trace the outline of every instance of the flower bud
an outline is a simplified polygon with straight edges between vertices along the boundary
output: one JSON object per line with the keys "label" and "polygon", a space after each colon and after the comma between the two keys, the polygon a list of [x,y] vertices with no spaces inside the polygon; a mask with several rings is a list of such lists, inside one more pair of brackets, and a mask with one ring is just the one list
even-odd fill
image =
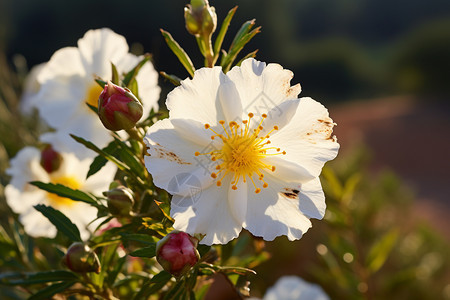
{"label": "flower bud", "polygon": [[198,243],[198,239],[189,235],[187,233],[174,230],[159,241],[156,246],[156,256],[157,260],[162,267],[176,277],[183,275],[189,271],[199,260],[200,256],[196,248]]}
{"label": "flower bud", "polygon": [[129,89],[118,86],[109,81],[105,86],[104,89],[100,95],[98,105],[98,114],[103,125],[108,129],[114,131],[132,129],[142,116],[143,114],[143,108],[141,102],[133,95]]}
{"label": "flower bud", "polygon": [[134,204],[134,198],[132,190],[123,186],[120,186],[103,193],[107,198],[108,209],[113,216],[129,216],[131,211]]}
{"label": "flower bud", "polygon": [[217,24],[217,16],[215,10],[215,8],[210,6],[207,0],[191,0],[191,3],[186,6],[184,10],[185,21],[186,23],[186,28],[190,34],[197,36],[204,36],[208,37],[215,31]]}
{"label": "flower bud", "polygon": [[41,156],[40,163],[47,173],[51,173],[57,170],[58,170],[61,165],[63,159],[61,155],[57,152],[55,151],[51,145],[47,145],[41,152]]}
{"label": "flower bud", "polygon": [[95,252],[91,250],[89,246],[80,242],[74,242],[68,249],[62,260],[63,264],[67,266],[71,271],[80,273],[91,272],[99,273],[101,268],[99,260]]}

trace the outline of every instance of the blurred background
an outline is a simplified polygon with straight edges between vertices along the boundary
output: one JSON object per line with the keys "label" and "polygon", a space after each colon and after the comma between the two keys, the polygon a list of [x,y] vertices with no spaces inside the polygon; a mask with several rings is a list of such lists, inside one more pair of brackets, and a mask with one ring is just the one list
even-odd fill
{"label": "blurred background", "polygon": [[[219,25],[231,7],[239,6],[223,45],[228,46],[242,23],[254,17],[263,30],[246,48],[246,53],[259,48],[258,60],[278,63],[294,72],[293,84],[299,82],[302,86],[302,95],[312,97],[328,107],[332,118],[338,125],[335,131],[342,150],[323,180],[325,189],[337,182],[344,188],[353,175],[359,174],[362,183],[352,197],[356,203],[367,201],[363,209],[357,205],[353,209],[371,210],[391,219],[378,222],[402,227],[400,236],[415,233],[406,243],[420,239],[425,248],[412,254],[422,259],[429,253],[440,253],[439,258],[427,256],[437,267],[424,275],[418,265],[412,275],[404,273],[388,284],[411,284],[422,277],[425,289],[409,299],[432,299],[436,296],[450,299],[450,292],[447,251],[450,238],[450,203],[447,189],[450,179],[450,0],[365,0],[237,0],[233,1],[210,1],[217,10]],[[185,48],[198,68],[203,62],[194,39],[184,29],[183,7],[188,1],[176,0],[153,0],[108,1],[2,0],[0,4],[0,65],[3,102],[8,96],[8,85],[19,96],[23,76],[33,66],[49,60],[52,54],[61,47],[74,46],[88,29],[107,27],[126,37],[133,53],[152,52],[156,69],[184,78],[188,75],[165,44],[158,29],[164,28]],[[353,295],[349,284],[363,294],[364,288],[350,280],[337,291],[326,285],[326,276],[305,268],[305,258],[318,262],[327,260],[322,243],[330,242],[323,227],[334,224],[332,212],[326,225],[313,222],[313,231],[292,246],[282,239],[268,247],[282,249],[285,262],[271,260],[260,268],[265,275],[254,280],[255,291],[260,294],[283,273],[298,274],[315,281],[322,281],[327,291],[338,298]],[[2,157],[12,157],[27,141],[19,132],[9,132],[1,125]],[[410,268],[394,259],[406,254],[391,254],[386,266],[406,272]],[[362,219],[352,225],[360,228],[362,233],[379,225]],[[330,210],[339,209],[343,194],[329,196]],[[161,79],[162,88],[161,103],[172,86]],[[2,174],[2,184],[6,184],[5,165],[0,167]],[[318,252],[304,254],[306,247],[311,247]],[[8,77],[7,70],[11,70],[18,76]],[[351,223],[346,223],[345,230],[352,231]],[[403,244],[400,240],[396,245],[398,252]],[[434,281],[430,292],[425,286]],[[338,245],[335,254],[344,246]],[[344,270],[349,263],[344,259]]]}

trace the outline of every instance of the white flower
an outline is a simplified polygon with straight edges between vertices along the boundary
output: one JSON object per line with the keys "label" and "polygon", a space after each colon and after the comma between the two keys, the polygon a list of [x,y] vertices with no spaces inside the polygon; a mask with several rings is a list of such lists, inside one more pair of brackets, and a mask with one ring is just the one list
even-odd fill
{"label": "white flower", "polygon": [[[68,134],[71,133],[88,140],[100,147],[104,147],[112,139],[108,131],[104,128],[96,114],[89,109],[86,103],[97,106],[99,96],[102,90],[100,86],[93,80],[96,75],[106,80],[112,78],[111,62],[115,64],[120,74],[127,72],[136,66],[142,58],[129,53],[125,38],[107,28],[95,30],[90,30],[78,42],[78,47],[68,47],[58,50],[38,75],[38,81],[41,86],[40,91],[34,100],[34,105],[39,111],[41,117],[57,131],[42,135],[41,140],[47,143],[53,144],[56,150],[73,152],[82,158],[95,155],[94,153],[72,139]],[[143,103],[145,117],[150,112],[151,108],[157,109],[157,102],[159,98],[160,89],[157,85],[158,76],[151,63],[147,62],[141,69],[136,78],[139,89],[139,98]]]}
{"label": "white flower", "polygon": [[146,158],[146,166],[158,187],[168,190],[172,194],[171,215],[175,220],[174,227],[192,235],[196,233],[207,234],[201,243],[208,244],[226,243],[237,236],[243,228],[269,241],[280,235],[286,235],[290,240],[299,239],[311,225],[309,218],[322,218],[325,211],[325,199],[318,176],[325,162],[336,157],[339,145],[332,133],[333,123],[325,107],[310,98],[297,99],[300,89],[299,85],[289,86],[293,73],[276,64],[266,64],[249,58],[243,62],[241,67],[235,67],[225,75],[219,67],[198,69],[193,79],[186,79],[168,95],[167,106],[170,111],[169,119],[161,120],[151,127],[145,138],[149,154]]}
{"label": "white flower", "polygon": [[283,276],[278,280],[274,286],[268,289],[262,300],[323,300],[329,300],[328,296],[322,289],[319,285],[309,283],[300,278],[296,276]]}
{"label": "white flower", "polygon": [[69,187],[98,195],[107,190],[116,172],[116,167],[111,164],[107,164],[97,173],[86,179],[92,159],[79,160],[73,153],[60,153],[63,159],[59,168],[55,172],[47,173],[40,163],[41,155],[39,150],[33,147],[24,147],[10,162],[10,167],[6,173],[12,177],[9,185],[5,189],[5,195],[8,204],[15,213],[19,214],[19,219],[24,226],[27,233],[32,236],[54,237],[57,229],[38,211],[34,209],[33,205],[42,204],[54,207],[66,215],[79,228],[82,238],[86,239],[90,233],[86,226],[97,217],[97,209],[84,202],[75,201],[52,194],[32,186],[27,182],[38,181],[49,183],[59,183]]}
{"label": "white flower", "polygon": [[27,115],[31,114],[32,111],[35,106],[34,103],[34,99],[39,91],[40,89],[40,85],[36,78],[45,65],[45,63],[41,63],[33,67],[27,75],[25,79],[23,90],[21,97],[20,104],[20,108],[22,113]]}

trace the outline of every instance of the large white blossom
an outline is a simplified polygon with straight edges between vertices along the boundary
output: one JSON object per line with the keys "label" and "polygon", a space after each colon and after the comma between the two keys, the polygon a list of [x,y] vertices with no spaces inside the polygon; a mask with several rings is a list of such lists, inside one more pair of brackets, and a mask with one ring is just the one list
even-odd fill
{"label": "large white blossom", "polygon": [[[56,150],[73,152],[82,158],[95,155],[95,153],[85,148],[72,139],[68,134],[74,134],[90,141],[100,147],[104,146],[112,139],[108,131],[104,128],[96,114],[89,109],[86,103],[96,106],[102,89],[93,79],[98,76],[108,81],[112,76],[111,63],[115,64],[120,74],[127,72],[133,68],[143,59],[128,52],[128,46],[124,37],[115,33],[108,28],[89,30],[78,42],[78,47],[66,47],[55,52],[39,73],[37,79],[40,88],[39,92],[33,99],[33,104],[38,110],[42,118],[56,131],[43,134],[40,139],[45,142],[53,144]],[[144,107],[144,116],[147,116],[152,107],[157,109],[157,102],[159,98],[160,89],[157,84],[158,75],[151,63],[147,62],[141,69],[136,78],[139,90],[139,98],[142,102]]]}
{"label": "large white blossom", "polygon": [[72,188],[99,195],[104,191],[108,190],[109,185],[113,179],[117,169],[113,164],[106,165],[97,173],[85,179],[93,159],[87,158],[81,161],[72,153],[60,153],[62,157],[62,163],[58,169],[50,173],[45,170],[40,163],[41,153],[36,147],[24,147],[10,162],[10,167],[6,173],[11,176],[11,181],[5,188],[5,195],[8,204],[15,213],[19,214],[19,219],[24,226],[26,232],[32,236],[55,237],[56,229],[52,223],[32,206],[39,204],[51,206],[65,214],[79,228],[82,238],[86,239],[90,235],[87,225],[97,218],[97,208],[83,202],[75,201],[52,194],[33,186],[28,182],[39,181],[47,183],[62,184]]}
{"label": "large white blossom", "polygon": [[323,218],[326,206],[324,194],[318,177],[325,162],[337,156],[339,145],[332,133],[333,123],[325,107],[311,98],[296,98],[300,92],[300,85],[289,85],[294,74],[277,64],[268,64],[247,58],[240,67],[235,67],[225,75],[219,67],[197,69],[193,79],[186,79],[168,95],[166,104],[170,112],[169,119],[161,120],[150,128],[145,138],[149,154],[145,160],[147,169],[152,174],[155,185],[172,193],[171,216],[175,219],[174,228],[193,234],[206,234],[201,243],[209,244],[225,243],[238,236],[243,227],[268,241],[285,234],[289,240],[299,239],[311,225],[310,218]]}
{"label": "large white blossom", "polygon": [[279,299],[288,300],[329,300],[328,296],[319,285],[314,284],[307,282],[301,278],[294,276],[283,276],[271,287],[267,290],[263,300],[281,300]]}

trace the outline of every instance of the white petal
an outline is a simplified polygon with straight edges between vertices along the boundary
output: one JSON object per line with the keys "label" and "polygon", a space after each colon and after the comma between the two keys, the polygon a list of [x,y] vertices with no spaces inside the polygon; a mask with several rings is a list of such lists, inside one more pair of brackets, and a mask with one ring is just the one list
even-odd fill
{"label": "white petal", "polygon": [[268,175],[263,179],[268,183],[268,187],[262,190],[259,194],[255,194],[252,190],[248,192],[248,207],[246,221],[243,227],[248,230],[254,235],[263,237],[266,241],[272,241],[276,236],[286,235],[289,240],[293,240],[300,239],[305,232],[311,227],[311,221],[303,214],[299,208],[299,202],[296,197],[290,198],[285,196],[284,192],[292,190],[293,185],[289,184],[283,185],[283,182],[273,176]]}
{"label": "white petal", "polygon": [[232,121],[239,122],[241,121],[240,117],[242,114],[242,106],[240,97],[235,85],[232,81],[227,80],[221,83],[219,87],[218,92],[219,99],[223,113],[225,117],[225,121],[228,123]]}
{"label": "white petal", "polygon": [[279,155],[277,156],[273,156],[265,158],[264,161],[267,164],[275,167],[275,171],[270,173],[279,178],[281,178],[285,181],[290,182],[306,182],[311,180],[315,177],[306,169],[301,165],[284,159],[284,155]]}
{"label": "white petal", "polygon": [[303,214],[310,218],[322,219],[325,214],[326,206],[324,193],[322,189],[321,183],[319,177],[301,185],[299,189],[299,207]]}
{"label": "white petal", "polygon": [[170,112],[170,118],[179,119],[189,119],[197,121],[203,124],[207,123],[212,125],[218,123],[218,120],[224,120],[225,117],[220,108],[220,102],[217,94],[219,85],[224,78],[221,67],[216,67],[212,68],[203,68],[196,71],[193,79],[182,80],[181,84],[168,94],[167,98],[166,105]]}
{"label": "white petal", "polygon": [[143,111],[143,116],[148,116],[152,108],[156,111],[158,110],[158,101],[160,97],[161,88],[158,85],[158,74],[154,68],[153,64],[151,62],[147,62],[140,70],[136,78],[137,84],[138,82],[140,100],[142,101],[144,110]]}
{"label": "white petal", "polygon": [[124,37],[115,33],[111,30],[107,28],[101,28],[103,29],[89,30],[78,42],[78,47],[82,58],[83,64],[89,76],[95,74],[102,77],[110,78],[111,70],[111,62],[115,63],[128,53],[128,45]]}
{"label": "white petal", "polygon": [[36,237],[44,237],[53,238],[56,236],[57,230],[55,226],[45,217],[38,211],[33,208],[35,207],[29,207],[27,211],[20,215],[19,218],[20,222],[22,223],[24,227],[26,232],[31,236]]}
{"label": "white petal", "polygon": [[37,189],[33,187],[34,191],[32,192],[25,192],[16,188],[16,187],[10,184],[5,187],[4,193],[5,191],[5,197],[8,205],[15,213],[19,214],[23,213],[31,207],[38,204],[46,198],[46,192]]}
{"label": "white petal", "polygon": [[[148,171],[152,174],[155,185],[166,190],[170,189],[172,193],[180,193],[184,194],[187,191],[188,187],[181,186],[177,183],[180,177],[187,179],[189,174],[194,174],[195,178],[199,180],[201,188],[211,185],[213,180],[210,175],[213,165],[209,164],[202,164],[194,154],[198,151],[202,151],[205,146],[193,143],[185,135],[181,135],[178,130],[175,130],[174,125],[170,120],[166,119],[158,122],[151,127],[144,140],[147,145],[149,156],[145,156],[145,164]],[[203,135],[201,130],[197,133],[194,133],[190,138]]]}
{"label": "white petal", "polygon": [[288,70],[284,70],[279,64],[268,64],[267,66],[263,63],[253,59],[247,59],[242,63],[240,67],[235,67],[226,74],[235,83],[241,99],[244,114],[251,112],[256,115],[260,115],[267,112],[287,99],[295,99],[300,92],[300,86],[298,85],[291,87],[290,82],[293,76],[292,72]]}
{"label": "white petal", "polygon": [[12,177],[10,183],[19,190],[28,191],[34,191],[37,189],[28,184],[28,182],[37,180],[42,181],[47,181],[49,177],[45,170],[44,170],[40,164],[40,152],[37,148],[31,147],[26,147],[21,149],[14,158],[10,160],[10,168],[6,169],[6,173]]}
{"label": "white petal", "polygon": [[[72,75],[68,76],[59,76],[42,84],[41,88],[34,101],[40,115],[51,127],[56,128],[63,126],[66,122],[72,118],[74,111],[78,111],[78,108],[84,100],[87,90],[86,79],[78,75]],[[88,113],[87,108],[85,113]]]}
{"label": "white petal", "polygon": [[230,211],[227,199],[227,192],[229,184],[229,179],[225,180],[220,188],[214,185],[209,188],[203,190],[192,199],[193,205],[186,207],[182,207],[172,204],[180,202],[177,195],[172,198],[171,215],[175,220],[174,228],[181,231],[184,231],[192,235],[197,233],[206,235],[200,243],[208,245],[217,244],[225,244],[238,236],[242,228],[242,224],[237,222]]}
{"label": "white petal", "polygon": [[264,296],[263,300],[276,300],[280,299],[287,300],[329,300],[328,295],[324,292],[320,286],[307,282],[300,278],[296,276],[283,276],[278,280],[274,286],[269,288]]}
{"label": "white petal", "polygon": [[273,133],[270,139],[273,144],[285,151],[287,154],[282,156],[283,159],[298,164],[307,170],[314,177],[318,177],[325,162],[335,158],[339,149],[339,145],[332,133],[332,129],[334,125],[333,121],[329,118],[327,109],[322,105],[316,101],[310,98],[301,98],[296,113],[292,118],[290,123],[285,126],[278,131]]}
{"label": "white petal", "polygon": [[247,213],[247,204],[248,184],[241,181],[237,183],[237,189],[235,190],[232,189],[232,184],[229,185],[228,192],[228,199],[229,209],[233,218],[234,218],[237,224],[243,224],[245,220],[245,217]]}
{"label": "white petal", "polygon": [[49,61],[42,69],[39,73],[37,77],[37,81],[41,84],[43,84],[49,80],[52,80],[56,78],[61,77],[77,76],[82,77],[87,75],[82,65],[81,60],[80,54],[77,48],[73,47],[67,47],[59,50],[55,52],[52,56]]}

